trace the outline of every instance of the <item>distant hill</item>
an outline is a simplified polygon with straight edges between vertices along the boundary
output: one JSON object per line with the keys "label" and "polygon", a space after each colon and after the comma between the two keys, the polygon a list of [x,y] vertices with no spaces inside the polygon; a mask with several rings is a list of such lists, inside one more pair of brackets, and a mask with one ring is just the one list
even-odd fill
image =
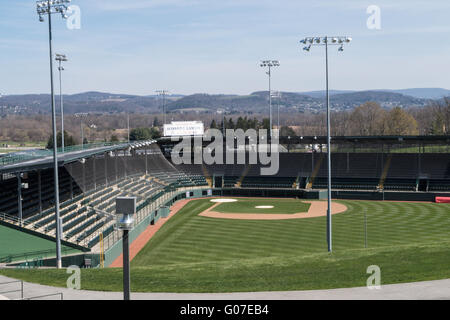
{"label": "distant hill", "polygon": [[[381,89],[371,90],[369,91],[385,92],[389,92],[398,93],[416,98],[423,99],[438,99],[444,97],[450,96],[450,90],[441,88],[410,88],[408,89],[400,89],[396,90],[388,89]],[[301,92],[303,94],[318,98],[325,97],[325,90],[321,90],[317,91]],[[354,93],[358,91],[350,90],[330,90],[330,96],[338,94],[349,93]],[[361,92],[368,92],[366,91],[360,91]]]}
{"label": "distant hill", "polygon": [[450,96],[450,90],[445,89],[441,88],[410,88],[412,89],[408,89],[394,90],[392,91],[417,98],[430,99],[441,99],[439,98]]}
{"label": "distant hill", "polygon": [[[301,92],[299,94],[307,95],[316,98],[320,98],[325,97],[326,93],[326,91],[324,90],[319,90],[315,91]],[[351,93],[356,91],[348,90],[329,90],[329,94],[332,95],[346,93]]]}
{"label": "distant hill", "polygon": [[[246,95],[218,94],[170,95],[166,97],[166,107],[169,112],[215,112],[222,109],[234,113],[256,113],[265,112],[268,107],[268,91],[259,91]],[[162,103],[161,98],[155,95],[143,96],[123,94],[115,94],[100,92],[86,92],[72,95],[64,95],[64,106],[65,114],[71,114],[79,112],[100,113],[119,113],[123,112],[136,113],[148,113],[161,112]],[[330,92],[330,102],[333,110],[350,110],[365,102],[371,101],[378,102],[383,108],[391,108],[395,106],[408,107],[421,107],[430,103],[430,98],[421,98],[415,96],[435,96],[437,100],[450,91],[444,89],[406,89],[397,91],[410,92],[410,95],[392,90],[350,91],[335,90]],[[30,94],[28,95],[9,95],[0,97],[0,114],[27,114],[50,113],[50,94]],[[281,106],[284,111],[309,112],[315,113],[324,111],[324,91],[311,91],[306,93],[286,92],[281,92],[281,98],[273,98],[273,106]],[[59,110],[59,98],[56,94],[56,105]]]}

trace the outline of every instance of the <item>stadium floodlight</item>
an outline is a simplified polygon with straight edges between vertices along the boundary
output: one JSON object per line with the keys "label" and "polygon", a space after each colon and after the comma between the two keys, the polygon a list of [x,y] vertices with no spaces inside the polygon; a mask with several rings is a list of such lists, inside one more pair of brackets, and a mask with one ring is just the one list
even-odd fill
{"label": "stadium floodlight", "polygon": [[170,94],[168,90],[156,90],[156,94],[157,93],[159,97],[162,97],[162,101],[163,119],[163,125],[167,124],[166,123],[166,112],[165,103],[166,95]]}
{"label": "stadium floodlight", "polygon": [[63,105],[62,84],[62,71],[66,70],[63,68],[62,63],[68,61],[66,55],[62,54],[56,54],[56,56],[55,60],[59,62],[59,68],[58,66],[59,74],[60,94],[60,102],[61,122],[61,127],[62,141],[61,145],[63,154],[65,150],[64,123],[64,112]]}
{"label": "stadium floodlight", "polygon": [[271,69],[274,67],[279,67],[281,63],[277,60],[262,60],[259,67],[268,68],[268,71],[265,73],[268,75],[269,79],[269,134],[271,138],[272,136],[272,101],[271,80]]}
{"label": "stadium floodlight", "polygon": [[84,148],[84,135],[83,118],[86,118],[88,115],[88,113],[76,113],[75,116],[76,118],[80,118],[81,137],[81,144],[83,150]]}
{"label": "stadium floodlight", "polygon": [[341,52],[344,50],[344,43],[350,43],[353,39],[350,37],[336,36],[330,37],[326,36],[324,37],[308,37],[301,40],[300,41],[302,44],[306,42],[310,43],[309,47],[304,47],[303,49],[308,52],[309,52],[312,45],[325,45],[325,51],[326,79],[326,98],[327,120],[327,146],[328,168],[328,191],[327,222],[327,235],[328,251],[331,252],[332,250],[332,229],[331,206],[331,142],[330,131],[331,127],[330,116],[330,106],[328,78],[328,45],[339,45],[338,51]]}
{"label": "stadium floodlight", "polygon": [[50,69],[51,91],[52,123],[53,135],[53,149],[54,171],[54,182],[55,188],[54,192],[55,196],[55,209],[56,231],[56,268],[62,268],[61,249],[61,230],[59,221],[60,217],[59,210],[59,187],[58,166],[57,143],[56,118],[53,75],[53,59],[52,36],[52,22],[51,18],[52,14],[59,13],[64,19],[66,16],[65,14],[68,9],[68,5],[72,0],[55,0],[53,1],[36,1],[36,7],[37,13],[39,17],[39,21],[44,22],[44,17],[46,14],[48,18],[49,40]]}
{"label": "stadium floodlight", "polygon": [[277,128],[279,131],[277,132],[280,132],[280,102],[282,95],[283,94],[279,91],[274,91],[276,92],[272,92],[272,98],[278,99],[277,100]]}
{"label": "stadium floodlight", "polygon": [[131,230],[133,226],[134,220],[133,216],[136,214],[136,197],[117,197],[116,201],[117,229],[123,231],[122,241],[123,251],[123,280],[124,300],[130,300],[130,271],[129,248],[129,230]]}

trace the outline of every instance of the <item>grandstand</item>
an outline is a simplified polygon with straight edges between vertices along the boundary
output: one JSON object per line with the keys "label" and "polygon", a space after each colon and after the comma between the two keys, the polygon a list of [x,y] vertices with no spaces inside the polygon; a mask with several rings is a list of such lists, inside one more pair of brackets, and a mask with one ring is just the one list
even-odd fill
{"label": "grandstand", "polygon": [[[62,241],[64,246],[82,252],[111,255],[105,259],[110,261],[118,254],[117,245],[120,241],[120,231],[115,229],[115,198],[121,196],[135,196],[137,200],[136,230],[141,230],[141,226],[152,225],[159,219],[163,208],[182,198],[225,194],[263,196],[292,196],[304,198],[321,197],[321,190],[327,188],[327,168],[325,152],[283,152],[279,153],[280,169],[275,176],[260,176],[261,164],[182,164],[175,167],[170,160],[171,143],[165,138],[158,140],[121,144],[103,144],[70,149],[60,155],[59,169],[60,211],[63,232]],[[347,199],[434,200],[435,196],[450,194],[450,153],[410,153],[392,152],[400,137],[392,137],[390,142],[383,136],[383,147],[379,150],[368,148],[369,152],[359,152],[352,144],[368,144],[361,138],[350,137],[344,138],[335,137],[335,141],[356,152],[343,152],[338,149],[332,153],[332,181],[333,197]],[[0,160],[0,224],[54,242],[56,231],[52,158],[46,151],[7,155]],[[279,140],[287,144],[286,150],[293,151],[301,144],[320,143],[323,137],[307,137],[287,139],[283,137]],[[448,144],[448,138],[436,138],[431,142],[416,136],[412,142],[402,138],[403,143],[435,143]],[[14,258],[8,261],[7,256],[13,256],[13,252],[3,252],[3,261],[11,262],[27,258],[14,251]]]}

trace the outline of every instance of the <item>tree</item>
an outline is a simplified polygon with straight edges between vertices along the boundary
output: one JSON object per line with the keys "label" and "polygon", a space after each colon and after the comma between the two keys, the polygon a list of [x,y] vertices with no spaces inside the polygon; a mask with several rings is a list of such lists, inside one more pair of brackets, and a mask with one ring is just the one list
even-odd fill
{"label": "tree", "polygon": [[227,125],[226,123],[226,128],[229,129],[235,129],[235,125],[232,119],[233,118],[229,118]]}
{"label": "tree", "polygon": [[[64,132],[64,146],[66,147],[76,145],[76,142],[74,138],[65,131]],[[46,148],[49,149],[53,149],[54,145],[53,138],[53,133],[48,139]],[[58,148],[62,147],[62,136],[61,132],[58,132],[57,135],[57,146]]]}
{"label": "tree", "polygon": [[161,134],[159,130],[155,127],[150,127],[152,128],[136,128],[131,130],[130,133],[130,141],[138,141],[154,139],[161,137]]}
{"label": "tree", "polygon": [[378,103],[374,102],[367,102],[354,109],[350,116],[351,128],[352,134],[357,135],[363,136],[368,135],[378,135],[382,133],[383,121],[385,117],[386,111],[382,109]]}
{"label": "tree", "polygon": [[266,118],[265,117],[262,121],[262,128],[268,130],[270,129],[270,119]]}
{"label": "tree", "polygon": [[157,127],[153,127],[149,129],[151,130],[150,131],[151,139],[157,139],[161,137],[162,135],[158,128]]}
{"label": "tree", "polygon": [[112,135],[110,139],[110,142],[119,142],[119,140],[117,136],[116,135]]}
{"label": "tree", "polygon": [[383,122],[384,126],[383,134],[388,135],[416,135],[418,132],[418,128],[417,121],[409,114],[400,107],[395,107],[389,111],[384,118]]}
{"label": "tree", "polygon": [[431,107],[431,111],[433,119],[430,130],[429,130],[431,134],[440,135],[446,135],[450,134],[450,97],[447,97],[441,102],[434,103]]}
{"label": "tree", "polygon": [[281,126],[280,132],[280,136],[286,137],[287,136],[293,137],[297,135],[296,134],[295,132],[291,127],[287,126]]}
{"label": "tree", "polygon": [[213,119],[210,125],[210,129],[217,129],[217,125],[215,120]]}
{"label": "tree", "polygon": [[153,122],[153,127],[157,127],[161,126],[161,124],[158,118],[155,116]]}
{"label": "tree", "polygon": [[135,128],[130,131],[130,141],[136,141],[149,140],[151,137],[151,133],[149,128]]}

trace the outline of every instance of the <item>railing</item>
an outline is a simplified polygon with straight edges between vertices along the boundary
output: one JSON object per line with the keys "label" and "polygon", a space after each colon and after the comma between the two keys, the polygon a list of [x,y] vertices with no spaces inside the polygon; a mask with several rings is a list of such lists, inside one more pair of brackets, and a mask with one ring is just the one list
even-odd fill
{"label": "railing", "polygon": [[[53,155],[53,149],[34,149],[32,150],[23,151],[7,154],[0,157],[0,166],[13,164],[40,158],[51,156]],[[59,154],[91,149],[103,147],[110,147],[120,145],[124,145],[128,142],[102,142],[100,143],[95,143],[80,145],[69,146],[65,147],[63,152],[62,148],[58,148],[57,151]]]}
{"label": "railing", "polygon": [[44,298],[49,297],[55,296],[59,296],[60,298],[60,300],[64,300],[63,297],[63,293],[56,293],[52,294],[49,294],[37,296],[32,297],[22,298],[22,300],[32,300]]}
{"label": "railing", "polygon": [[[24,261],[31,262],[27,260],[30,259],[42,259],[51,257],[56,256],[56,253],[54,249],[48,249],[50,250],[45,250],[29,252],[14,254],[3,256],[0,257],[0,263],[10,263],[16,261]],[[73,252],[77,252],[78,250],[71,248],[62,248],[62,252],[65,254],[68,254]]]}
{"label": "railing", "polygon": [[60,296],[60,300],[63,300],[63,293],[57,293],[42,295],[30,297],[24,297],[24,282],[21,280],[16,280],[14,281],[9,281],[0,283],[0,286],[5,285],[9,285],[17,283],[20,283],[20,289],[10,290],[0,292],[0,294],[20,293],[20,298],[14,300],[33,300],[50,297],[56,296]]}
{"label": "railing", "polygon": [[[11,223],[15,224],[19,225],[18,226],[32,230],[40,229],[43,225],[37,222],[30,222],[23,219],[21,220],[20,218],[6,214],[7,213],[0,213],[0,220],[13,222]],[[46,233],[44,229],[44,233],[48,234]]]}
{"label": "railing", "polygon": [[15,293],[20,292],[21,294],[21,299],[25,298],[24,297],[24,288],[23,281],[21,280],[14,280],[16,281],[12,281],[4,282],[0,283],[0,286],[5,285],[16,283],[20,283],[21,284],[21,288],[17,290],[9,290],[0,292],[0,295],[5,294],[11,293]]}

